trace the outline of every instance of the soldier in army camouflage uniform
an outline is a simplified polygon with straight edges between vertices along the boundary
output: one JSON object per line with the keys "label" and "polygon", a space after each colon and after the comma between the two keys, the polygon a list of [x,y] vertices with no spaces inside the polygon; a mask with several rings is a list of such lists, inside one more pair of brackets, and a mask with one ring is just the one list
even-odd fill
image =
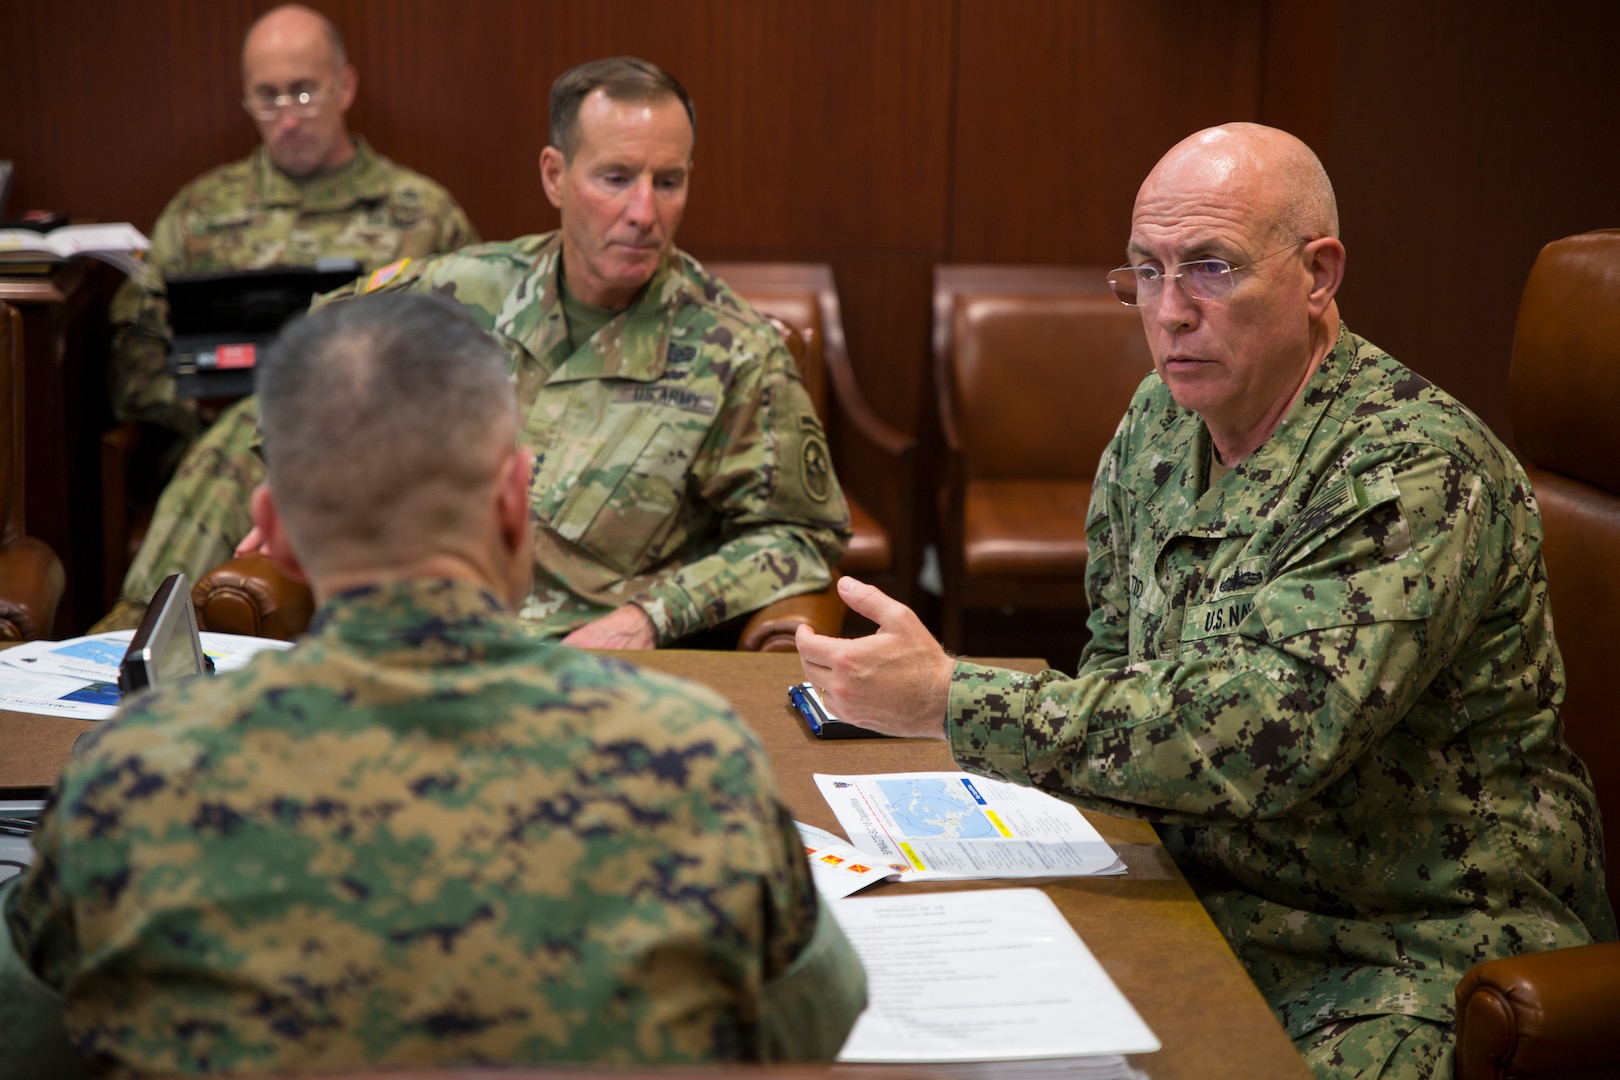
{"label": "soldier in army camouflage uniform", "polygon": [[1552,634],[1538,516],[1526,475],[1502,444],[1461,404],[1340,324],[1335,299],[1344,259],[1332,189],[1315,155],[1291,136],[1252,124],[1202,131],[1171,150],[1141,187],[1126,266],[1112,276],[1121,299],[1140,306],[1155,362],[1101,460],[1088,516],[1090,636],[1077,676],[1016,674],[948,659],[905,608],[864,585],[848,582],[844,597],[882,629],[862,643],[801,636],[800,655],[841,716],[893,731],[947,738],[961,766],[1049,790],[1089,808],[1149,819],[1312,1067],[1321,1078],[1451,1076],[1454,984],[1472,965],[1493,957],[1615,938],[1614,914],[1604,893],[1601,828],[1587,770],[1562,741],[1563,669]]}
{"label": "soldier in army camouflage uniform", "polygon": [[185,186],[169,203],[154,225],[147,265],[158,273],[128,280],[114,297],[110,315],[116,327],[110,363],[112,410],[118,420],[150,422],[191,437],[200,425],[194,402],[179,400],[165,361],[172,339],[160,274],[256,269],[276,265],[313,265],[321,256],[350,256],[368,271],[398,259],[451,251],[479,239],[463,211],[442,186],[383,157],[346,130],[345,115],[356,95],[357,75],[331,22],[304,7],[289,6],[273,10],[255,23],[245,38],[242,61],[245,106],[259,129],[262,143],[249,158],[216,168]]}
{"label": "soldier in army camouflage uniform", "polygon": [[[553,90],[553,144],[542,154],[542,179],[563,220],[560,232],[475,247],[431,261],[405,260],[378,271],[335,296],[390,290],[428,291],[456,299],[503,340],[516,380],[526,442],[537,452],[530,507],[539,525],[535,544],[536,588],[522,612],[545,632],[582,647],[645,648],[674,641],[787,596],[825,587],[848,538],[848,514],[819,423],[792,358],[770,325],[672,242],[685,202],[694,130],[685,91],[666,73],[641,61],[615,60],[586,65],[562,76]],[[160,502],[149,537],[126,578],[123,603],[101,626],[133,625],[162,578],[179,569],[197,578],[228,557],[250,529],[247,495],[262,472],[254,452],[255,404],[237,405],[196,445]]]}
{"label": "soldier in army camouflage uniform", "polygon": [[433,1062],[673,1062],[831,1059],[866,1001],[862,966],[811,885],[807,860],[758,742],[715,695],[696,686],[544,641],[509,611],[528,594],[532,450],[522,447],[507,357],[462,309],[429,296],[393,295],[334,306],[294,325],[267,360],[261,384],[269,478],[253,505],[272,558],[309,579],[320,607],[312,632],[292,651],[265,653],[234,674],[184,680],[136,699],[76,748],[36,839],[36,863],[0,889],[0,1069],[7,1077],[305,1071]]}

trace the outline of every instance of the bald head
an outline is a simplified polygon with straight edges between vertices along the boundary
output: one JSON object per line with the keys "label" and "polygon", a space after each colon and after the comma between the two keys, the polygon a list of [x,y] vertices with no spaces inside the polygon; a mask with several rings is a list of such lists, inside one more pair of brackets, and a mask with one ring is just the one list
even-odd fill
{"label": "bald head", "polygon": [[322,14],[300,4],[288,4],[270,10],[253,23],[243,37],[243,65],[246,70],[249,53],[291,48],[306,48],[318,39],[323,43],[334,72],[347,64],[346,46],[336,26]]}
{"label": "bald head", "polygon": [[1253,209],[1271,239],[1279,244],[1340,235],[1336,201],[1330,180],[1318,157],[1302,140],[1282,130],[1251,123],[1232,123],[1202,130],[1182,140],[1164,155],[1143,183],[1137,202],[1169,186],[1181,191],[1201,190],[1216,198],[1227,195]]}

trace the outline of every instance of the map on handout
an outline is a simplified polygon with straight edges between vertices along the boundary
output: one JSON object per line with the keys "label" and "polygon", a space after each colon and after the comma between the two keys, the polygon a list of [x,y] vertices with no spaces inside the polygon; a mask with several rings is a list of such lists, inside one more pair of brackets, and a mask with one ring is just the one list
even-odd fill
{"label": "map on handout", "polygon": [[1103,875],[1126,872],[1114,851],[1075,807],[1037,790],[968,774],[939,772],[850,776],[815,775],[816,783],[855,847],[884,862],[905,862],[912,870],[902,880]]}

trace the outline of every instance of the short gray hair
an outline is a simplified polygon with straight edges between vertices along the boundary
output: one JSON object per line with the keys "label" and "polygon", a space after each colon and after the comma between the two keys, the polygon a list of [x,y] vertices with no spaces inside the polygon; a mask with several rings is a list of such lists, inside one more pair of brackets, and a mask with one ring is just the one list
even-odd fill
{"label": "short gray hair", "polygon": [[1330,179],[1318,156],[1300,141],[1288,164],[1289,172],[1271,224],[1274,239],[1281,244],[1325,237],[1339,238],[1340,224],[1335,193]]}
{"label": "short gray hair", "polygon": [[255,371],[269,484],[299,559],[314,569],[331,560],[408,558],[473,525],[501,462],[517,447],[517,414],[509,364],[503,348],[460,306],[429,295],[383,294],[336,304],[288,324]]}

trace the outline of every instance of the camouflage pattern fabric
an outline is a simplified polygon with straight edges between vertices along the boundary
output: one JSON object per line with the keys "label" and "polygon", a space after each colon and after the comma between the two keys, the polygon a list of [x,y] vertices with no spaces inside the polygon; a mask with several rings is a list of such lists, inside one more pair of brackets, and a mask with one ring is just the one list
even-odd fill
{"label": "camouflage pattern fabric", "polygon": [[[93,1069],[123,1075],[272,1072],[427,1062],[614,1062],[831,1059],[865,1003],[865,977],[855,953],[815,894],[801,845],[758,742],[711,691],[541,640],[472,583],[415,581],[354,590],[324,605],[309,636],[290,652],[263,654],[235,674],[185,680],[138,698],[80,742],[35,840],[39,858],[3,902],[10,942],[41,983],[63,995],[68,1038]],[[5,1047],[28,1031],[0,1032],[0,1060],[15,1062]],[[25,987],[0,985],[0,1015]]]}
{"label": "camouflage pattern fabric", "polygon": [[1455,1037],[1453,1027],[1406,1015],[1390,1014],[1376,1017],[1338,1021],[1319,1028],[1297,1042],[1298,1048],[1318,1080],[1449,1080],[1455,1075]]}
{"label": "camouflage pattern fabric", "polygon": [[[789,596],[824,588],[848,540],[848,513],[821,427],[793,360],[770,324],[689,256],[675,251],[630,308],[575,350],[570,350],[558,283],[560,233],[472,247],[446,257],[391,265],[316,303],[383,289],[428,290],[460,302],[501,340],[513,365],[526,443],[537,452],[530,504],[536,523],[536,589],[521,614],[548,635],[559,636],[631,601],[646,609],[663,645]],[[98,629],[137,625],[144,604],[167,574],[183,569],[194,581],[229,556],[249,523],[248,498],[263,469],[251,447],[255,404],[235,406],[197,443],[160,499],[148,537],[122,588],[124,602]]]}
{"label": "camouflage pattern fabric", "polygon": [[[276,265],[312,265],[322,256],[352,256],[367,272],[402,257],[419,257],[450,251],[479,240],[465,213],[442,186],[379,155],[357,136],[355,157],[343,167],[299,181],[277,169],[262,146],[246,159],[219,167],[186,185],[167,205],[154,226],[146,264],[160,274],[256,269]],[[200,423],[193,402],[177,400],[165,359],[173,341],[162,284],[154,275],[144,280],[132,278],[122,285],[111,303],[110,317],[115,327],[109,367],[113,413],[118,420],[151,422],[192,436]]]}
{"label": "camouflage pattern fabric", "polygon": [[962,663],[955,670],[946,727],[962,766],[1045,789],[1088,807],[1154,821],[1165,844],[1295,1040],[1337,1021],[1401,1013],[1451,1026],[1453,984],[1479,960],[1615,938],[1614,915],[1604,891],[1601,828],[1587,770],[1562,741],[1563,672],[1549,614],[1539,519],[1528,479],[1505,447],[1459,403],[1368,343],[1344,331],[1272,438],[1224,477],[1208,485],[1209,433],[1195,413],[1178,408],[1156,374],[1144,381],[1101,461],[1088,517],[1090,641],[1074,679],[1051,671],[1032,677]]}

